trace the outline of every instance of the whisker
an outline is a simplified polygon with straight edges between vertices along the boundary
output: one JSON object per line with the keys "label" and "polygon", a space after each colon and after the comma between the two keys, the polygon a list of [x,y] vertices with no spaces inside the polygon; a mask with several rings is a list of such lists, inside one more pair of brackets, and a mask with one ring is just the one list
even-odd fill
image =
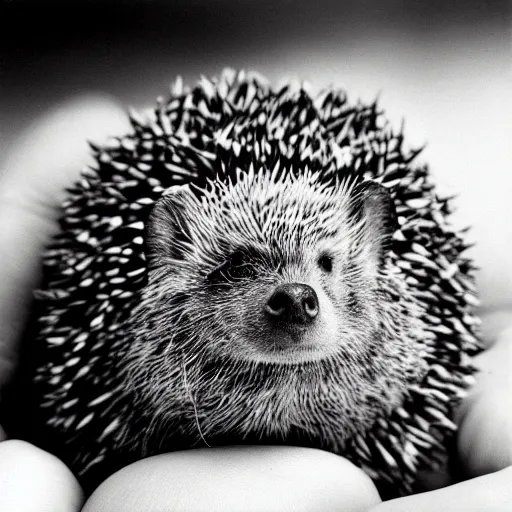
{"label": "whisker", "polygon": [[199,435],[202,440],[206,446],[211,447],[209,443],[206,440],[203,434],[200,423],[199,418],[196,401],[188,385],[186,365],[182,363],[183,378],[185,389],[189,397],[194,410],[194,416]]}

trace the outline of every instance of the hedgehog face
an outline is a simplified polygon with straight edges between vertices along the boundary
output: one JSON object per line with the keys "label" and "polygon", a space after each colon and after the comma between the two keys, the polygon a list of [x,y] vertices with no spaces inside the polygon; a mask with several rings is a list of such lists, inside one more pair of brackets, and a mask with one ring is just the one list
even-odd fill
{"label": "hedgehog face", "polygon": [[309,425],[304,434],[309,438],[318,437],[337,452],[352,434],[364,431],[379,414],[399,404],[409,381],[415,381],[423,370],[414,328],[418,326],[411,299],[407,311],[395,298],[406,291],[384,260],[389,235],[386,196],[376,185],[348,180],[340,184],[322,185],[313,174],[283,178],[250,172],[234,184],[214,182],[206,193],[196,196],[190,188],[172,188],[154,207],[147,230],[148,282],[128,324],[132,336],[128,354],[124,357],[126,388],[135,389],[143,411],[150,410],[159,418],[150,422],[165,430],[179,428],[193,437],[197,436],[198,413],[202,418],[200,432],[210,438],[221,435],[247,439],[254,434],[259,439],[286,438],[297,425]]}
{"label": "hedgehog face", "polygon": [[216,335],[195,340],[196,344],[218,356],[258,362],[292,364],[318,360],[347,351],[364,351],[368,340],[378,328],[379,277],[386,238],[390,234],[385,222],[383,200],[364,186],[349,180],[334,186],[322,184],[318,175],[306,174],[296,177],[289,173],[280,178],[270,174],[250,172],[240,176],[236,184],[214,183],[205,195],[197,198],[189,188],[174,188],[163,198],[153,213],[148,234],[150,258],[150,289],[159,290],[160,300],[167,304],[184,303],[180,310],[179,330],[191,320],[195,326],[202,324]]}

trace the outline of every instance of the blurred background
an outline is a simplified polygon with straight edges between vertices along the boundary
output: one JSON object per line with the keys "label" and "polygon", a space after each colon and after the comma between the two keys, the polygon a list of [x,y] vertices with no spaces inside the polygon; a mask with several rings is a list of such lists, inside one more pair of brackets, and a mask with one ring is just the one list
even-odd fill
{"label": "blurred background", "polygon": [[[484,300],[512,288],[512,268],[509,274],[492,273],[488,268],[511,268],[512,229],[502,229],[512,218],[512,3],[506,0],[313,0],[178,0],[75,0],[66,2],[2,0],[0,14],[0,169],[5,154],[26,127],[52,105],[86,93],[96,92],[110,95],[127,106],[144,107],[152,104],[157,96],[167,94],[169,84],[179,73],[190,84],[203,75],[216,75],[225,66],[255,69],[277,82],[290,76],[309,81],[315,89],[331,84],[347,88],[350,98],[371,101],[379,96],[381,105],[396,128],[405,119],[405,133],[410,146],[428,144],[420,159],[428,162],[444,191],[461,193],[458,201],[460,222],[473,225],[472,238],[489,240],[495,260],[486,266]],[[502,221],[489,223],[491,217]]]}

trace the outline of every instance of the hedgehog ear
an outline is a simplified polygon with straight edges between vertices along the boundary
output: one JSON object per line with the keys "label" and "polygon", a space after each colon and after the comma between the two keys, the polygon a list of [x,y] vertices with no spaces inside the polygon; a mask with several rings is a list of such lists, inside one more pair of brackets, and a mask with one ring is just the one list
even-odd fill
{"label": "hedgehog ear", "polygon": [[357,217],[364,220],[370,260],[376,261],[379,267],[383,264],[386,255],[392,246],[392,237],[398,226],[394,202],[388,189],[381,185],[373,181],[368,180],[360,183],[355,187],[354,194],[355,199],[354,204],[355,211]]}
{"label": "hedgehog ear", "polygon": [[164,195],[156,202],[150,214],[146,230],[146,254],[150,261],[170,259],[185,259],[185,246],[190,243],[190,228],[187,213],[187,205],[192,194],[189,185],[172,186],[165,191]]}

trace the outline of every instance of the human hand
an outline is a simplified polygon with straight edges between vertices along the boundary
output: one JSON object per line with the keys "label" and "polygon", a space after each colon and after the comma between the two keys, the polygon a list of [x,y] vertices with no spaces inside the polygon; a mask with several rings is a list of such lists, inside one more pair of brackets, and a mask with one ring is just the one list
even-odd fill
{"label": "human hand", "polygon": [[[202,450],[160,456],[136,463],[112,476],[94,494],[83,509],[87,512],[154,510],[174,506],[174,510],[198,510],[201,502],[205,510],[211,510],[211,499],[217,499],[223,510],[248,510],[249,503],[255,510],[318,509],[324,502],[326,510],[352,511],[366,510],[380,500],[367,476],[342,458],[319,451],[281,447],[250,449]],[[40,254],[54,229],[56,212],[64,187],[72,183],[87,157],[86,139],[100,140],[104,133],[122,133],[125,128],[124,114],[110,104],[93,99],[69,106],[32,129],[7,160],[6,171],[0,182],[0,226],[5,242],[0,249],[3,265],[0,276],[0,384],[4,384],[11,378],[18,356],[19,338],[26,320],[32,290],[37,286]],[[511,407],[500,407],[501,427],[496,421],[496,397],[501,395],[498,404],[510,399],[506,363],[506,340],[512,336],[511,332],[502,336],[495,348],[479,357],[483,371],[479,384],[461,409],[460,459],[469,476],[475,476],[499,469],[511,463],[507,455],[506,423]],[[17,441],[7,441],[0,446],[0,475],[10,475],[0,481],[0,510],[41,510],[41,503],[45,503],[43,510],[79,511],[82,496],[80,488],[67,468],[55,458],[28,444]],[[503,510],[509,506],[510,469],[437,491],[385,503],[376,507],[375,512],[410,510]],[[493,450],[473,448],[486,446],[485,441],[492,440]],[[489,493],[497,494],[499,501],[491,503]]]}
{"label": "human hand", "polygon": [[[43,117],[29,128],[7,156],[0,171],[0,232],[2,236],[0,252],[0,399],[6,385],[12,381],[20,355],[21,338],[27,322],[33,293],[39,282],[42,251],[56,228],[56,219],[65,188],[77,178],[79,171],[88,161],[90,155],[86,140],[101,141],[108,134],[115,134],[126,130],[127,122],[124,112],[112,102],[101,97],[87,97],[61,106]],[[0,469],[0,510],[22,512],[73,512],[79,510],[83,501],[82,491],[76,480],[64,464],[51,455],[25,442],[6,439],[6,434],[0,425]],[[11,437],[16,437],[17,432],[8,432]]]}
{"label": "human hand", "polygon": [[371,509],[371,512],[460,512],[504,512],[512,510],[512,312],[498,312],[483,316],[484,336],[490,346],[487,350],[476,357],[474,363],[480,371],[476,384],[460,407],[458,417],[459,430],[458,435],[458,463],[462,472],[469,480],[425,493],[386,502]]}

